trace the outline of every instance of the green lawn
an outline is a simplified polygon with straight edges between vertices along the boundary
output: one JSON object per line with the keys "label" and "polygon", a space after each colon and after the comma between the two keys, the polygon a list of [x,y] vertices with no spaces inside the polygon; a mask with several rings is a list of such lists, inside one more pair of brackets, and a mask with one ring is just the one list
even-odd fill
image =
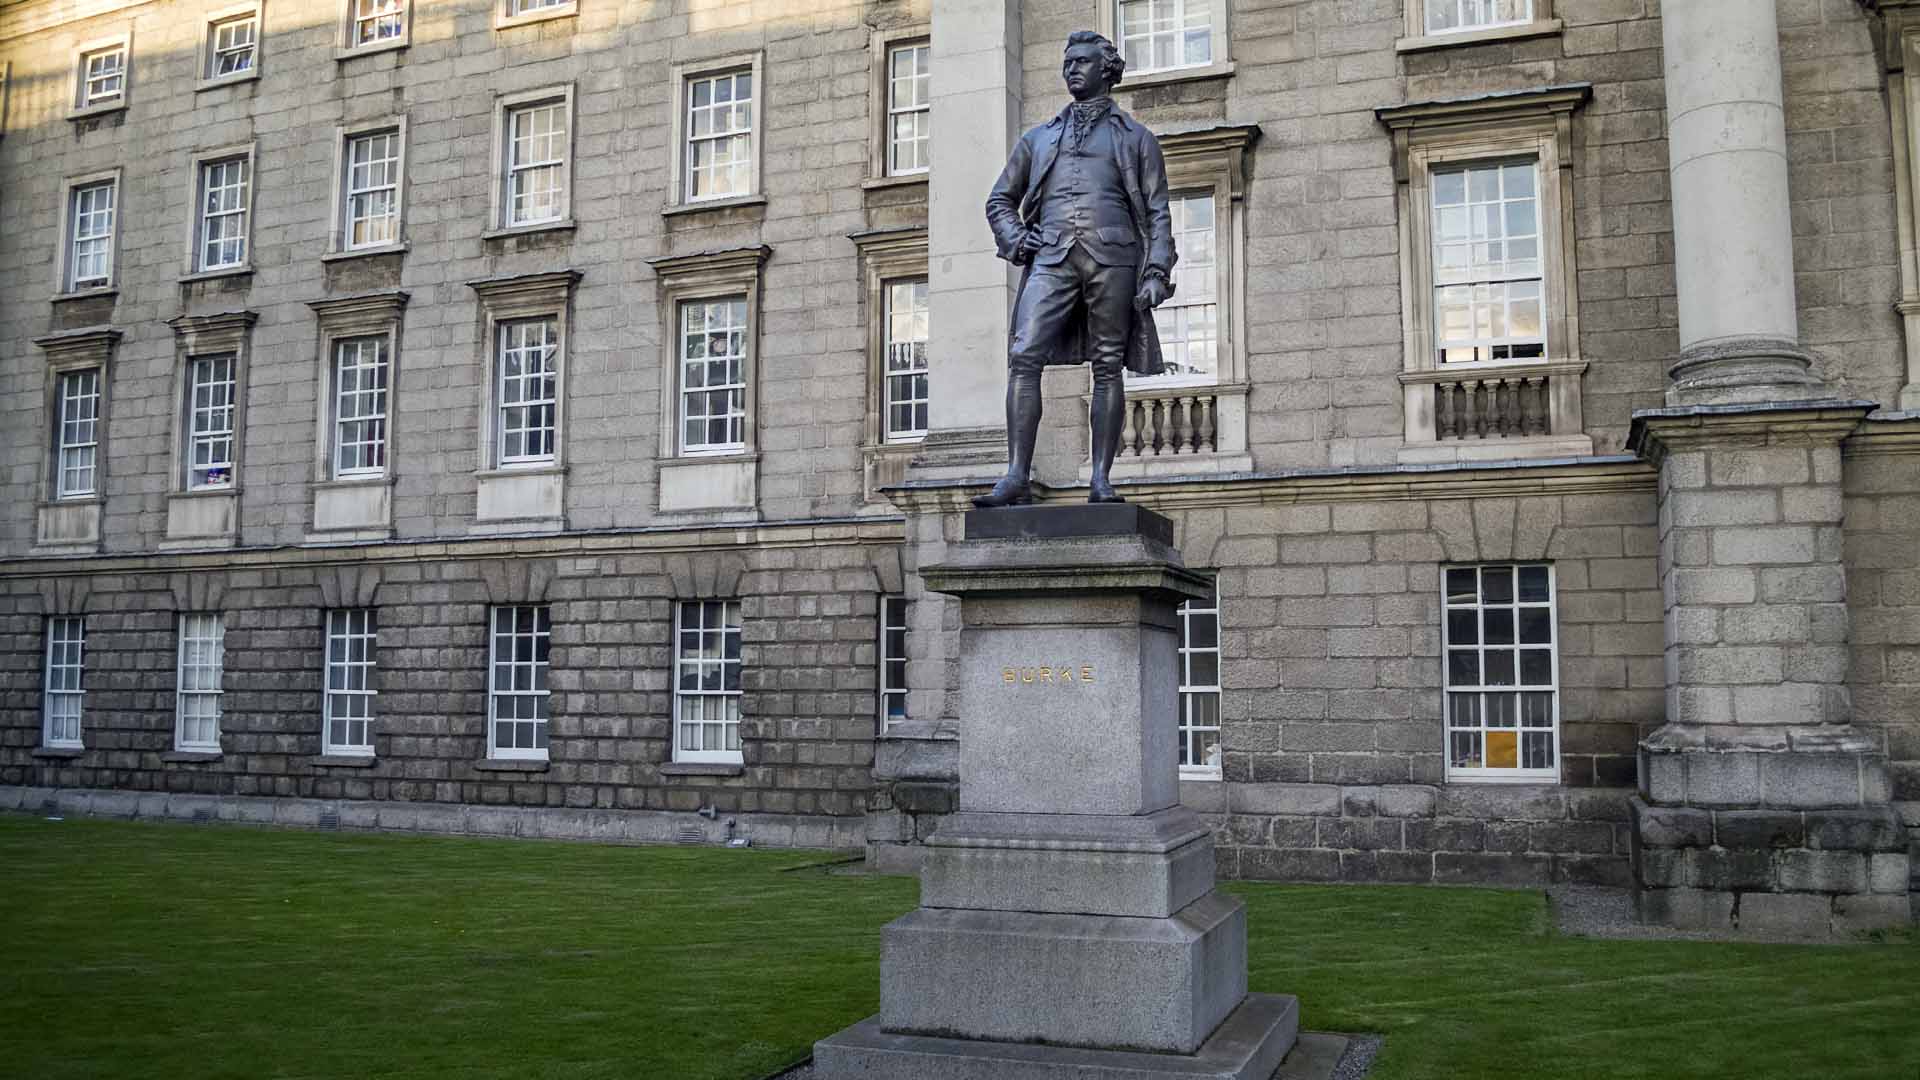
{"label": "green lawn", "polygon": [[[651,848],[294,832],[0,816],[0,1077],[65,1078],[632,1078],[756,1080],[804,1056],[813,1040],[877,1009],[877,928],[915,903],[912,879],[827,874],[822,853]],[[1250,904],[1254,988],[1301,994],[1308,1028],[1387,1033],[1377,1078],[1920,1078],[1920,945],[1827,947],[1592,941],[1549,934],[1539,894],[1469,890],[1232,885]]]}

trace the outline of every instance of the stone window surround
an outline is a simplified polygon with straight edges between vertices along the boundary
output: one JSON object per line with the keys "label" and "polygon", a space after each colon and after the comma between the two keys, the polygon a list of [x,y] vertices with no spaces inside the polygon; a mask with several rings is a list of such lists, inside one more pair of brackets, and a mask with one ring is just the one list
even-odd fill
{"label": "stone window surround", "polygon": [[[254,269],[255,248],[252,239],[259,184],[255,142],[223,146],[194,152],[189,159],[187,203],[189,214],[186,233],[184,269],[181,279],[183,283],[207,279],[251,274]],[[248,163],[245,258],[239,265],[203,270],[200,263],[204,217],[203,170],[208,165],[243,157]]]}
{"label": "stone window surround", "polygon": [[[264,56],[264,24],[261,0],[253,1],[209,12],[203,17],[204,26],[197,59],[195,91],[202,91],[259,79]],[[243,71],[224,76],[212,75],[214,56],[214,31],[217,24],[248,16],[254,17],[255,29],[252,66]]]}
{"label": "stone window surround", "polygon": [[[73,51],[72,73],[73,79],[67,99],[69,120],[79,120],[125,109],[130,101],[133,78],[132,47],[132,29],[130,25],[117,32],[86,40],[78,44]],[[85,65],[87,56],[120,47],[124,52],[121,93],[113,99],[90,105],[84,103],[85,83]]]}
{"label": "stone window surround", "polygon": [[[335,127],[334,173],[330,188],[330,211],[326,250],[322,257],[323,262],[406,251],[408,123],[405,113]],[[399,181],[395,193],[396,239],[389,243],[354,248],[346,244],[347,221],[348,147],[352,139],[388,131],[397,133],[399,151],[396,166]]]}
{"label": "stone window surround", "polygon": [[[668,194],[664,214],[674,214],[738,206],[765,204],[763,164],[767,109],[770,102],[765,79],[765,52],[758,50],[675,64],[670,67],[670,154],[672,169],[668,179]],[[744,70],[751,73],[753,88],[753,116],[750,132],[751,154],[751,180],[747,194],[691,201],[686,196],[688,159],[687,86],[694,79]]]}
{"label": "stone window surround", "polygon": [[1905,374],[1897,403],[1901,410],[1920,409],[1920,212],[1916,212],[1916,192],[1920,192],[1920,80],[1908,72],[1920,72],[1920,0],[1879,0],[1881,44],[1891,125],[1899,238],[1901,295],[1894,308],[1903,320]]}
{"label": "stone window surround", "polygon": [[[1579,83],[1461,98],[1376,108],[1376,117],[1390,129],[1399,207],[1403,341],[1404,461],[1456,460],[1458,454],[1507,458],[1591,455],[1592,439],[1585,431],[1580,385],[1587,365],[1580,357],[1573,181],[1572,114],[1591,97],[1591,85]],[[1538,160],[1546,361],[1488,361],[1447,365],[1444,374],[1434,356],[1431,245],[1431,174],[1434,166],[1522,158]],[[1440,443],[1433,407],[1433,386],[1450,378],[1500,374],[1550,377],[1548,435]]]}
{"label": "stone window surround", "polygon": [[513,9],[517,0],[494,0],[493,27],[496,31],[530,24],[578,16],[578,0],[570,0],[547,7],[515,13]]}
{"label": "stone window surround", "polygon": [[[59,246],[54,263],[56,276],[52,301],[86,297],[109,296],[118,293],[118,261],[121,249],[123,196],[122,169],[117,166],[110,169],[70,176],[63,179],[61,189],[63,193],[59,215]],[[111,181],[114,189],[113,229],[111,236],[108,280],[106,284],[82,289],[70,289],[73,253],[74,195],[78,188]]]}
{"label": "stone window surround", "polygon": [[341,0],[341,10],[338,35],[334,55],[336,62],[342,62],[356,57],[405,48],[410,45],[415,0],[404,0],[402,7],[402,29],[399,35],[390,39],[357,46],[353,44],[356,8],[356,0]]}
{"label": "stone window surround", "polygon": [[931,43],[931,26],[927,22],[899,27],[873,30],[870,38],[869,133],[870,175],[862,184],[867,188],[927,184],[931,169],[899,175],[891,174],[889,168],[890,128],[890,53],[895,47]]}
{"label": "stone window surround", "polygon": [[[49,335],[34,340],[46,355],[43,431],[34,554],[96,553],[99,547],[108,468],[113,358],[122,333],[106,326]],[[90,368],[100,370],[99,418],[96,427],[95,489],[92,495],[59,498],[55,470],[59,467],[53,427],[58,421],[60,375]]]}
{"label": "stone window surround", "polygon": [[[1116,90],[1123,91],[1189,81],[1231,77],[1235,69],[1231,56],[1230,12],[1227,0],[1189,0],[1189,3],[1205,3],[1210,9],[1212,42],[1210,63],[1202,66],[1176,68],[1134,74],[1132,62]],[[1121,40],[1118,12],[1120,0],[1098,0],[1099,32],[1119,48]]]}
{"label": "stone window surround", "polygon": [[908,461],[919,451],[921,440],[887,442],[884,425],[886,329],[886,283],[895,280],[929,276],[928,231],[923,227],[856,232],[849,237],[858,252],[863,274],[867,352],[867,403],[864,435],[861,450],[867,502],[891,507],[879,493],[879,487],[903,482]]}
{"label": "stone window surround", "polygon": [[1533,19],[1530,23],[1439,34],[1428,34],[1425,27],[1426,6],[1432,0],[1405,0],[1405,35],[1394,43],[1396,52],[1405,53],[1493,42],[1504,42],[1560,34],[1564,29],[1564,21],[1554,16],[1555,0],[1533,0]]}
{"label": "stone window surround", "polygon": [[[391,495],[395,480],[395,439],[400,361],[401,327],[409,293],[396,290],[308,302],[317,320],[317,360],[316,429],[310,525],[314,540],[379,540],[391,537]],[[387,412],[385,468],[379,476],[334,477],[336,342],[345,338],[384,336],[388,351]]]}
{"label": "stone window surround", "polygon": [[[1217,125],[1157,133],[1171,192],[1210,192],[1215,210],[1216,379],[1211,386],[1175,383],[1156,377],[1127,378],[1128,399],[1154,398],[1174,389],[1203,389],[1214,397],[1217,450],[1208,453],[1134,457],[1124,453],[1114,466],[1114,475],[1129,477],[1184,475],[1198,471],[1243,471],[1253,468],[1247,441],[1248,423],[1247,396],[1250,388],[1245,293],[1247,279],[1245,198],[1251,151],[1263,132],[1257,124]],[[1089,461],[1081,466],[1083,483],[1091,474]],[[1091,408],[1090,385],[1083,397],[1083,408]]]}
{"label": "stone window surround", "polygon": [[[574,228],[572,197],[574,192],[577,153],[577,114],[574,83],[569,82],[529,90],[497,95],[493,107],[490,198],[487,224],[481,234],[484,239]],[[509,115],[512,109],[554,102],[563,102],[567,124],[567,147],[561,196],[561,213],[557,219],[516,225],[508,224]]]}
{"label": "stone window surround", "polygon": [[[739,517],[741,511],[757,512],[757,476],[760,453],[760,343],[762,270],[772,248],[763,245],[650,259],[657,281],[661,327],[658,511],[663,514],[694,512]],[[740,449],[717,453],[684,453],[681,449],[681,392],[680,322],[683,303],[744,296],[747,310],[744,444]],[[679,493],[691,494],[703,490],[705,496],[682,499]]]}
{"label": "stone window surround", "polygon": [[[175,356],[173,367],[170,474],[166,490],[168,517],[163,549],[236,545],[238,538],[238,507],[244,488],[251,339],[251,329],[259,317],[255,311],[233,311],[201,316],[183,315],[167,321],[175,332]],[[188,399],[190,365],[195,358],[223,354],[234,355],[233,483],[221,488],[195,489],[189,488],[190,407]]]}
{"label": "stone window surround", "polygon": [[[515,522],[536,527],[564,527],[567,428],[566,411],[573,293],[583,274],[571,269],[467,282],[477,297],[480,318],[481,376],[477,450],[478,522]],[[499,326],[504,321],[553,317],[559,344],[556,359],[553,461],[530,465],[501,467],[495,466],[499,348]]]}

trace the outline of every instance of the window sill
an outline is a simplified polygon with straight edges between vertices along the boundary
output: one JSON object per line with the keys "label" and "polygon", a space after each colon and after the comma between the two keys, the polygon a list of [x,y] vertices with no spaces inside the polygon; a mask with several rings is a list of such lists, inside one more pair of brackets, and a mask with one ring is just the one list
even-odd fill
{"label": "window sill", "polygon": [[760,456],[757,451],[747,448],[729,448],[724,450],[706,451],[689,451],[683,450],[673,457],[660,459],[658,463],[661,468],[668,468],[714,464],[757,462]]}
{"label": "window sill", "polygon": [[73,108],[67,114],[67,120],[79,120],[92,118],[124,110],[128,107],[124,97],[113,101]]}
{"label": "window sill", "polygon": [[383,255],[402,254],[408,251],[408,246],[405,242],[364,248],[336,250],[325,252],[319,257],[323,263],[329,263]]}
{"label": "window sill", "polygon": [[391,474],[377,474],[330,477],[315,481],[314,488],[335,489],[346,489],[368,487],[390,486],[395,483],[395,478]]}
{"label": "window sill", "polygon": [[673,217],[695,213],[766,205],[767,197],[763,194],[748,195],[680,203],[662,208],[662,217]]}
{"label": "window sill", "polygon": [[176,499],[211,498],[221,496],[237,496],[241,489],[236,483],[224,486],[193,488],[169,493],[169,498]]}
{"label": "window sill", "polygon": [[258,81],[260,77],[258,67],[242,73],[212,78],[204,78],[197,81],[195,88],[196,93],[244,83]]}
{"label": "window sill", "polygon": [[81,757],[85,752],[85,747],[62,747],[40,746],[31,750],[31,757],[38,759],[71,760]]}
{"label": "window sill", "polygon": [[350,47],[339,47],[335,49],[334,58],[335,62],[345,62],[356,58],[405,49],[410,46],[410,36],[403,35],[396,39]]}
{"label": "window sill", "polygon": [[307,764],[317,767],[340,768],[371,768],[377,764],[377,756],[371,753],[365,754],[322,754],[305,759]]}
{"label": "window sill", "polygon": [[667,777],[684,776],[725,777],[734,777],[743,776],[745,771],[743,764],[716,762],[669,762],[659,766],[657,771],[659,775]]}
{"label": "window sill", "polygon": [[546,760],[526,759],[489,759],[475,761],[471,767],[478,772],[519,773],[544,773],[550,770],[550,762]]}
{"label": "window sill", "polygon": [[1152,72],[1126,75],[1115,91],[1127,91],[1188,82],[1230,78],[1235,73],[1235,65],[1231,60],[1199,67],[1170,69]]}
{"label": "window sill", "polygon": [[1455,33],[1426,35],[1399,39],[1395,44],[1396,53],[1408,53],[1460,46],[1519,40],[1560,34],[1565,24],[1558,18],[1526,24]]}
{"label": "window sill", "polygon": [[567,467],[559,463],[546,462],[544,463],[532,463],[521,466],[509,465],[477,470],[474,475],[479,478],[484,479],[507,477],[557,475],[566,475]]}
{"label": "window sill", "polygon": [[218,751],[184,751],[176,750],[161,753],[160,759],[163,763],[176,764],[211,763],[222,761],[223,753]]}
{"label": "window sill", "polygon": [[574,219],[568,217],[559,220],[487,229],[481,233],[482,240],[504,239],[524,235],[572,231],[576,226]]}
{"label": "window sill", "polygon": [[58,293],[50,297],[50,302],[57,304],[72,301],[105,297],[109,298],[117,296],[118,289],[116,284],[98,287],[75,290]]}
{"label": "window sill", "polygon": [[863,189],[871,190],[920,185],[925,185],[929,183],[930,172],[924,171],[917,173],[898,175],[877,176],[863,180],[861,185]]}
{"label": "window sill", "polygon": [[177,279],[182,285],[203,281],[246,276],[250,276],[254,271],[254,267],[250,264],[240,266],[198,271],[187,274]]}
{"label": "window sill", "polygon": [[552,8],[510,16],[495,14],[494,30],[503,30],[525,25],[578,16],[578,8],[576,3],[569,3]]}
{"label": "window sill", "polygon": [[51,499],[43,500],[37,503],[37,509],[48,509],[58,507],[96,505],[104,503],[104,496],[97,492],[92,493],[58,496]]}

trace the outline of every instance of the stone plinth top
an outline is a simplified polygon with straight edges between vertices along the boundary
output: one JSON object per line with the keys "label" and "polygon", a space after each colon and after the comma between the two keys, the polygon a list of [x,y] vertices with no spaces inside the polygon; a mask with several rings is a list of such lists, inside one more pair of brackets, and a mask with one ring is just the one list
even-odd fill
{"label": "stone plinth top", "polygon": [[1140,536],[1170,547],[1173,542],[1173,527],[1170,520],[1136,504],[1122,503],[1042,505],[970,510],[965,514],[965,540],[1037,540],[1110,536]]}

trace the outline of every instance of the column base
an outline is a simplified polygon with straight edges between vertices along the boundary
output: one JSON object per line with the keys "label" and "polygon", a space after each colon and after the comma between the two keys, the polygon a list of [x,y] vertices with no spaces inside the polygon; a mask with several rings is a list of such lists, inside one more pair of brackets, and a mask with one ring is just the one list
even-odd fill
{"label": "column base", "polygon": [[1642,923],[1692,930],[1823,937],[1911,924],[1908,845],[1905,828],[1890,805],[1801,810],[1781,808],[1737,809],[1653,805],[1637,794],[1630,801],[1636,912]]}
{"label": "column base", "polygon": [[1669,406],[1752,404],[1820,399],[1832,397],[1825,383],[1811,372],[1812,354],[1792,341],[1756,337],[1727,339],[1687,348],[1667,371],[1671,382],[1666,395]]}
{"label": "column base", "polygon": [[814,1064],[820,1080],[1017,1080],[1269,1080],[1298,1038],[1299,1010],[1295,996],[1252,994],[1190,1055],[948,1038],[886,1032],[875,1015],[815,1044]]}

